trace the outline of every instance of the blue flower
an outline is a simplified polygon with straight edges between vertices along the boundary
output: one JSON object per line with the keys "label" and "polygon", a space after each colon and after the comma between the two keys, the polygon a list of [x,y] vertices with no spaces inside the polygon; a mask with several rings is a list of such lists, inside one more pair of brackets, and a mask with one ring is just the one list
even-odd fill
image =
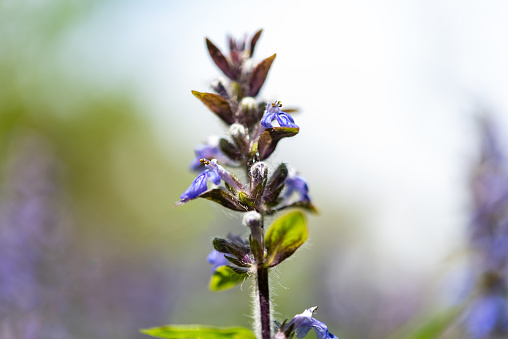
{"label": "blue flower", "polygon": [[242,185],[238,181],[233,179],[230,173],[221,166],[217,164],[217,159],[208,160],[206,159],[199,160],[205,165],[206,169],[200,174],[196,177],[188,189],[182,193],[181,197],[181,203],[187,202],[189,200],[196,198],[207,190],[207,180],[209,179],[216,185],[220,184],[221,179],[235,189],[240,190],[244,188],[238,185]]}
{"label": "blue flower", "polygon": [[197,146],[194,150],[196,156],[191,163],[190,168],[195,171],[201,168],[204,164],[199,160],[204,159],[216,159],[220,162],[226,164],[230,163],[230,159],[220,150],[219,145],[219,138],[211,138],[205,143],[201,144]]}
{"label": "blue flower", "polygon": [[295,123],[292,117],[288,114],[280,110],[281,105],[280,101],[273,103],[267,103],[267,107],[263,117],[261,120],[261,125],[266,128],[272,128],[272,121],[276,119],[280,127],[299,128]]}
{"label": "blue flower", "polygon": [[[207,168],[207,169],[197,176],[193,181],[190,187],[185,191],[184,191],[180,197],[183,200],[190,200],[195,198],[207,190],[207,180],[210,179],[217,186],[220,182],[220,177],[217,171],[217,167],[213,168]],[[209,164],[205,164],[206,167]]]}
{"label": "blue flower", "polygon": [[309,191],[308,186],[306,180],[293,169],[289,168],[288,175],[285,181],[285,192],[284,194],[285,198],[289,198],[294,192],[298,192],[301,197],[300,201],[310,201]]}
{"label": "blue flower", "polygon": [[318,307],[313,307],[309,309],[307,309],[302,313],[297,315],[285,326],[288,328],[292,325],[294,325],[294,329],[296,332],[296,337],[300,339],[305,337],[312,328],[314,328],[318,339],[338,339],[338,337],[329,332],[326,325],[320,321],[312,317],[313,314]]}
{"label": "blue flower", "polygon": [[471,338],[484,338],[493,333],[508,333],[508,306],[506,298],[502,295],[496,294],[492,294],[483,296],[472,304],[467,315],[466,323],[468,332]]}
{"label": "blue flower", "polygon": [[207,261],[212,265],[211,272],[214,273],[219,267],[224,266],[229,264],[230,262],[225,258],[224,253],[218,252],[218,251],[214,249],[207,257]]}

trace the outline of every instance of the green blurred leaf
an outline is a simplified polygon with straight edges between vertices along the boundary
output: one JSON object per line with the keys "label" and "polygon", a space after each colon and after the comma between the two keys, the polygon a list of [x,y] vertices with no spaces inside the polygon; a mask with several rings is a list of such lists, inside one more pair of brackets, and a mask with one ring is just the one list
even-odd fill
{"label": "green blurred leaf", "polygon": [[298,211],[295,211],[282,216],[276,220],[269,228],[265,237],[265,244],[267,251],[266,266],[271,267],[275,266],[293,254],[308,238],[308,233],[304,214]]}
{"label": "green blurred leaf", "polygon": [[174,339],[186,339],[188,338],[205,339],[256,339],[255,335],[248,329],[240,327],[216,327],[200,325],[169,325],[165,326],[139,330],[140,332],[154,337]]}
{"label": "green blurred leaf", "polygon": [[404,334],[397,334],[389,339],[436,339],[440,338],[445,331],[449,328],[461,313],[463,307],[459,306],[446,311],[441,312],[434,315],[422,323],[416,326],[411,330],[404,331]]}
{"label": "green blurred leaf", "polygon": [[212,276],[210,280],[209,287],[211,291],[217,292],[226,290],[231,288],[242,282],[245,278],[245,274],[240,274],[236,272],[231,268],[227,266],[220,266]]}

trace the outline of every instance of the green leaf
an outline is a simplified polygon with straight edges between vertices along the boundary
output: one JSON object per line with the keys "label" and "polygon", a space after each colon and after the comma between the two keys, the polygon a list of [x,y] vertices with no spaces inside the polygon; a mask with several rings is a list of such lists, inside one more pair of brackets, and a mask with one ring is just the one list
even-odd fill
{"label": "green leaf", "polygon": [[459,315],[463,309],[462,305],[448,310],[436,314],[421,324],[417,326],[413,326],[412,330],[407,330],[402,334],[400,333],[391,337],[391,339],[436,339],[441,338],[442,334],[454,323]]}
{"label": "green leaf", "polygon": [[212,93],[205,93],[192,90],[192,94],[205,104],[210,110],[216,114],[225,122],[230,125],[234,123],[235,121],[234,115],[231,109],[227,100],[219,95]]}
{"label": "green leaf", "polygon": [[300,211],[295,211],[282,216],[276,220],[269,228],[265,237],[265,244],[267,251],[267,257],[265,262],[265,266],[271,267],[275,266],[293,254],[308,238],[308,233],[304,215]]}
{"label": "green leaf", "polygon": [[282,138],[295,136],[299,132],[299,128],[279,127],[273,127],[265,130],[261,135],[258,142],[258,150],[261,161],[269,157],[275,149],[277,144]]}
{"label": "green leaf", "polygon": [[166,325],[168,326],[157,327],[139,330],[140,332],[154,337],[172,339],[256,339],[255,335],[248,329],[240,327],[217,327],[201,325]]}
{"label": "green leaf", "polygon": [[245,278],[245,274],[240,274],[236,272],[231,268],[227,266],[220,266],[212,276],[210,280],[209,287],[211,291],[217,292],[226,290],[231,288],[242,282]]}

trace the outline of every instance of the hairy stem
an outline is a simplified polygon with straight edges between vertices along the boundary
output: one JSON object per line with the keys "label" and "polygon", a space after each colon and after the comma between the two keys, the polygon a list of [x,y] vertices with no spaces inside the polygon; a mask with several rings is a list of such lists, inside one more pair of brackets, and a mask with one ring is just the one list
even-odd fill
{"label": "hairy stem", "polygon": [[269,291],[268,272],[268,268],[262,267],[261,266],[257,268],[257,287],[259,298],[259,318],[261,325],[261,339],[271,339],[271,327],[270,306]]}

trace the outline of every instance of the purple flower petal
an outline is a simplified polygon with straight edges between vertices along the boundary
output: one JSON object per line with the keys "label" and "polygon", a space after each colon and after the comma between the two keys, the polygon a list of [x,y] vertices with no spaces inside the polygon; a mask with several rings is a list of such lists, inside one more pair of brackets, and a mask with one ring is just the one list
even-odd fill
{"label": "purple flower petal", "polygon": [[218,251],[214,249],[207,257],[207,261],[212,265],[211,272],[214,273],[219,267],[227,265],[230,262],[225,258],[224,253],[218,252]]}
{"label": "purple flower petal", "polygon": [[293,118],[291,116],[284,112],[280,111],[276,116],[279,126],[284,127],[298,128],[298,127],[295,123]]}
{"label": "purple flower petal", "polygon": [[193,181],[189,188],[185,191],[184,191],[180,197],[183,200],[188,200],[193,199],[199,196],[199,195],[207,190],[207,180],[209,175],[209,171],[205,169],[205,171],[198,175]]}
{"label": "purple flower petal", "polygon": [[276,113],[265,113],[261,121],[261,125],[266,128],[271,128],[272,126],[271,122],[275,119]]}
{"label": "purple flower petal", "polygon": [[297,174],[295,170],[291,169],[290,170],[285,182],[285,195],[284,193],[285,198],[289,198],[295,191],[301,196],[300,200],[305,201],[310,201],[309,191],[307,183],[305,179],[301,175]]}
{"label": "purple flower petal", "polygon": [[491,333],[496,332],[497,329],[506,330],[508,324],[507,301],[502,295],[491,295],[489,296],[485,296],[478,300],[473,304],[467,317],[467,329],[472,338],[482,338]]}
{"label": "purple flower petal", "polygon": [[314,308],[306,309],[303,313],[295,315],[295,317],[285,326],[289,328],[292,324],[294,326],[296,337],[300,339],[305,337],[312,328],[314,328],[318,339],[338,339],[337,337],[329,332],[327,326],[322,322],[312,317],[313,314],[317,307],[312,307]]}
{"label": "purple flower petal", "polygon": [[280,127],[299,128],[295,123],[292,117],[286,113],[280,110],[281,105],[279,101],[274,103],[267,103],[267,107],[264,115],[261,121],[261,125],[266,128],[272,127],[272,121],[276,119]]}
{"label": "purple flower petal", "polygon": [[193,170],[197,170],[203,167],[203,163],[199,160],[204,159],[217,159],[219,162],[227,164],[232,161],[220,150],[219,145],[219,138],[211,138],[205,143],[198,145],[194,150],[196,156],[191,163],[190,168]]}

